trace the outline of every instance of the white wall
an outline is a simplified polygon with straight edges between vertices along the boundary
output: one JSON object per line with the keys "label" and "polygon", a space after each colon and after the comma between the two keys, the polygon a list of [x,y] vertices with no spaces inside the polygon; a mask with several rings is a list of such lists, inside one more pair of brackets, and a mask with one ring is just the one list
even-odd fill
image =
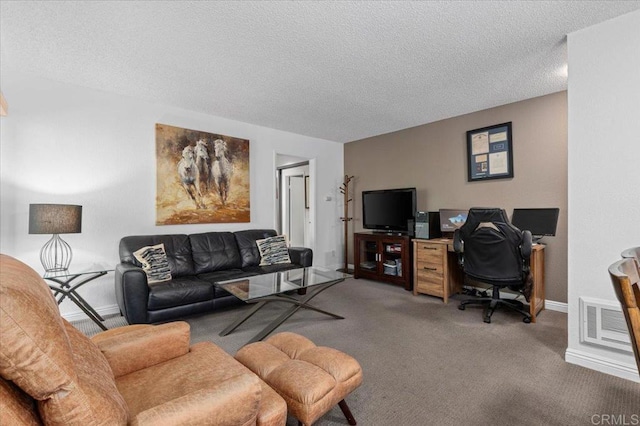
{"label": "white wall", "polygon": [[567,361],[638,381],[633,355],[580,343],[579,297],[592,297],[617,303],[607,270],[609,265],[620,258],[620,253],[624,249],[640,245],[640,30],[640,10],[568,35],[569,76],[568,95],[569,172],[568,187],[568,275],[569,327]]}
{"label": "white wall", "polygon": [[[118,263],[118,244],[121,237],[134,234],[189,233],[256,228],[275,228],[275,158],[277,152],[312,159],[316,178],[312,193],[316,201],[316,231],[314,257],[314,265],[339,264],[329,255],[342,245],[341,224],[335,201],[343,173],[343,147],[341,143],[317,139],[163,105],[155,104],[94,90],[48,81],[3,67],[1,86],[9,105],[9,115],[1,118],[0,169],[1,182],[0,251],[18,258],[42,273],[38,252],[49,236],[28,234],[28,208],[30,203],[67,203],[83,205],[83,233],[62,235],[74,250],[71,270],[85,270],[91,267],[113,268]],[[251,222],[242,224],[155,226],[156,169],[155,164],[155,123],[159,123],[250,139],[251,197]],[[112,273],[83,287],[80,292],[100,312],[111,312],[116,306]],[[72,303],[64,302],[60,312],[72,319],[79,310]],[[324,201],[328,194],[333,201]]]}

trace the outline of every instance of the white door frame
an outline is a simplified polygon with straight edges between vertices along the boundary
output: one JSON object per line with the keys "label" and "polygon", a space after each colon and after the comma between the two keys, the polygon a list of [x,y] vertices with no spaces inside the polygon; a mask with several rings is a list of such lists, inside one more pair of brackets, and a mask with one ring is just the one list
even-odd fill
{"label": "white door frame", "polygon": [[[309,202],[307,234],[308,243],[306,246],[316,252],[316,173],[316,160],[302,157],[295,157],[288,154],[282,154],[274,151],[274,186],[275,190],[274,197],[274,228],[282,232],[281,202],[281,193],[280,170],[295,165],[299,166],[308,163],[309,188]],[[295,161],[285,163],[284,165],[278,164],[279,156],[300,160],[296,163]]]}

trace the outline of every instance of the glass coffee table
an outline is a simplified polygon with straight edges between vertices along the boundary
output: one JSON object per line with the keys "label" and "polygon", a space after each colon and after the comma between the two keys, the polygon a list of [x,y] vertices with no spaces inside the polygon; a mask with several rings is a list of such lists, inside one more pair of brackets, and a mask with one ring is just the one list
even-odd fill
{"label": "glass coffee table", "polygon": [[308,302],[323,291],[351,277],[349,274],[318,267],[309,267],[224,281],[214,283],[218,287],[225,290],[246,303],[255,305],[252,309],[220,332],[220,336],[225,336],[229,334],[268,303],[273,302],[284,302],[292,305],[248,342],[258,342],[268,335],[296,312],[301,309],[308,309],[339,319],[344,319],[344,317],[323,310],[309,304]]}

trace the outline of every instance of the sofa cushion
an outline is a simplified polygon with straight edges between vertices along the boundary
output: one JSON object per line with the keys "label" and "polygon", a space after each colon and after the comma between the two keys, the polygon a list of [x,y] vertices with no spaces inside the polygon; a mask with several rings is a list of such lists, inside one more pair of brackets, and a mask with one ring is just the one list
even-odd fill
{"label": "sofa cushion", "polygon": [[214,287],[212,283],[202,280],[195,276],[184,276],[151,286],[149,292],[148,309],[150,311],[191,304],[194,303],[212,300],[214,297]]}
{"label": "sofa cushion", "polygon": [[264,266],[287,263],[291,263],[291,260],[289,256],[287,239],[285,235],[276,236],[258,240],[256,242],[261,258],[259,266]]}
{"label": "sofa cushion", "polygon": [[299,269],[301,265],[289,263],[282,263],[284,264],[279,264],[264,266],[252,266],[242,269],[247,273],[252,273],[256,275],[284,271],[294,269]]}
{"label": "sofa cushion", "polygon": [[121,262],[142,266],[135,258],[133,253],[143,247],[148,246],[152,246],[163,243],[173,278],[183,276],[194,275],[195,271],[190,241],[188,235],[180,234],[174,234],[172,235],[156,235],[134,236],[128,236],[121,239],[119,247],[120,258]]}
{"label": "sofa cushion", "polygon": [[214,298],[218,299],[221,297],[230,296],[231,294],[224,290],[215,286],[216,282],[224,281],[243,278],[245,277],[257,275],[256,273],[244,271],[240,269],[232,269],[228,270],[224,270],[202,274],[198,275],[198,278],[210,282],[214,287]]}
{"label": "sofa cushion", "polygon": [[276,231],[271,229],[256,229],[252,230],[247,230],[234,232],[234,236],[235,236],[242,259],[242,267],[243,269],[249,266],[258,266],[260,262],[261,258],[256,242],[256,240],[272,237],[277,235]]}
{"label": "sofa cushion", "polygon": [[147,284],[153,284],[170,280],[172,278],[166,253],[164,249],[164,244],[159,244],[154,246],[146,246],[141,248],[133,253],[135,258],[142,264],[142,268],[147,276]]}
{"label": "sofa cushion", "polygon": [[242,261],[234,235],[230,232],[207,232],[209,233],[193,234],[189,236],[194,262],[195,274],[231,269],[237,269],[241,267]]}
{"label": "sofa cushion", "polygon": [[60,317],[57,304],[48,287],[37,273],[21,262],[5,255],[0,255],[0,333],[2,340],[0,347],[0,374],[4,379],[12,381],[38,402],[40,416],[45,424],[126,424],[128,414],[124,401],[117,391],[111,369],[97,347]]}
{"label": "sofa cushion", "polygon": [[209,282],[213,285],[217,282],[229,280],[238,279],[250,276],[257,275],[257,273],[240,269],[229,269],[227,270],[223,270],[212,272],[200,274],[197,277],[202,280]]}

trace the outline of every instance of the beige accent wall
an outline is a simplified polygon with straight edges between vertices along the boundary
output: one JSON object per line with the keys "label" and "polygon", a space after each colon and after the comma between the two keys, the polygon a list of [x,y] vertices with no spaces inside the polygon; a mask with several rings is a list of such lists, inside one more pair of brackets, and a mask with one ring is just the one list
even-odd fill
{"label": "beige accent wall", "polygon": [[[362,231],[362,190],[416,187],[418,211],[436,211],[442,208],[501,207],[511,216],[513,208],[560,207],[560,214],[556,237],[544,237],[546,248],[546,300],[567,303],[567,92],[560,92],[369,138],[345,144],[344,158],[345,174],[354,175],[352,215],[354,219],[351,231]],[[471,130],[512,121],[514,172],[514,178],[467,183],[466,131]],[[350,262],[353,263],[353,239],[350,231]]]}

